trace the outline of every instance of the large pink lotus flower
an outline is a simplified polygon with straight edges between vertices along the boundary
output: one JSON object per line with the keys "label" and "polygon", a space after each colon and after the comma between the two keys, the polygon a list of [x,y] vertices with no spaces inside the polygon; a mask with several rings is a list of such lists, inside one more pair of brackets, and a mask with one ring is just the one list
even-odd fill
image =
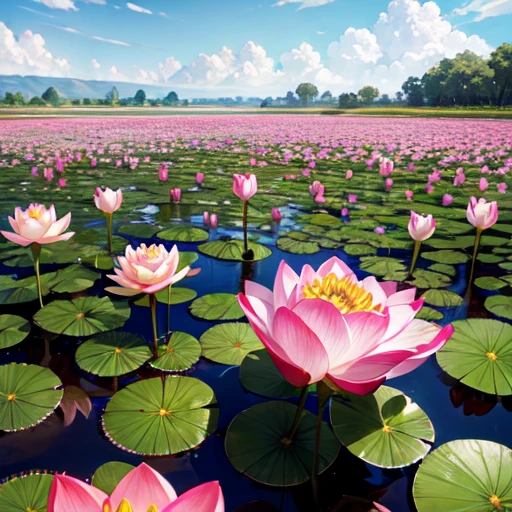
{"label": "large pink lotus flower", "polygon": [[482,230],[492,227],[498,221],[498,206],[496,202],[487,203],[484,197],[478,200],[474,197],[471,197],[467,209],[467,220],[475,227]]}
{"label": "large pink lotus flower", "polygon": [[0,231],[1,234],[8,240],[24,247],[35,243],[43,245],[61,241],[66,241],[74,235],[74,232],[63,233],[69,226],[71,218],[71,211],[58,221],[53,204],[48,210],[44,205],[39,204],[31,204],[25,211],[19,207],[15,207],[14,218],[8,217],[9,222],[14,232]]}
{"label": "large pink lotus flower", "polygon": [[95,206],[101,211],[108,214],[112,214],[119,209],[123,201],[123,195],[121,189],[114,191],[107,187],[103,190],[98,186],[95,191],[94,200]]}
{"label": "large pink lotus flower", "polygon": [[233,190],[234,194],[238,196],[242,201],[247,201],[256,194],[258,188],[256,175],[252,174],[233,174]]}
{"label": "large pink lotus flower", "polygon": [[418,214],[411,210],[411,215],[410,220],[408,226],[408,230],[410,235],[413,240],[421,242],[426,240],[432,236],[435,231],[436,227],[436,222],[431,214],[424,216]]}
{"label": "large pink lotus flower", "polygon": [[183,279],[190,270],[189,266],[176,273],[179,262],[179,253],[176,244],[169,253],[163,245],[152,245],[148,247],[142,243],[135,251],[129,244],[126,248],[124,257],[118,257],[118,262],[121,268],[114,268],[115,275],[107,276],[122,287],[107,287],[106,290],[112,293],[125,296],[133,296],[141,293],[154,294]]}
{"label": "large pink lotus flower", "polygon": [[245,281],[245,294],[238,294],[239,302],[254,330],[269,352],[272,359],[285,379],[295,386],[305,386],[327,378],[342,389],[361,395],[373,392],[388,378],[397,377],[413,370],[444,345],[453,332],[452,325],[442,328],[414,317],[422,307],[423,299],[414,300],[416,289],[412,288],[397,292],[397,282],[379,283],[372,275],[359,282],[350,268],[337,257],[333,257],[320,266],[316,272],[308,265],[304,266],[299,277],[283,260],[276,275],[273,292],[255,282]]}
{"label": "large pink lotus flower", "polygon": [[161,475],[143,462],[127,474],[118,484],[110,497],[98,488],[66,475],[55,475],[51,487],[48,504],[48,512],[221,512],[225,511],[223,494],[218,482],[211,482],[200,485],[190,490],[178,497],[172,485]]}

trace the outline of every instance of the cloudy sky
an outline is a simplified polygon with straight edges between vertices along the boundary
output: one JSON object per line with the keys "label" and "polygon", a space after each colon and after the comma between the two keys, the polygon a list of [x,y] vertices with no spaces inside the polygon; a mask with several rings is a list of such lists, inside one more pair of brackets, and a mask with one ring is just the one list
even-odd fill
{"label": "cloudy sky", "polygon": [[440,0],[427,2],[415,0],[233,0],[136,0],[129,2],[118,0],[0,0],[0,74],[61,76],[85,79],[114,80],[173,86],[198,94],[217,95],[283,95],[303,81],[312,81],[322,91],[328,89],[335,93],[354,91],[366,84],[376,85],[382,92],[394,93],[408,76],[422,74],[441,59],[469,49],[485,57],[502,42],[511,42],[512,0]]}

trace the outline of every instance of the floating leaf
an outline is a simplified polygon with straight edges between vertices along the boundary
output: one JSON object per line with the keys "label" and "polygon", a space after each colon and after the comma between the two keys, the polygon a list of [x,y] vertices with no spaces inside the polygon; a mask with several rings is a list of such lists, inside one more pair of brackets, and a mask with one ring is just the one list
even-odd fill
{"label": "floating leaf", "polygon": [[496,320],[484,319],[469,319],[453,322],[455,332],[445,345],[436,355],[439,364],[444,371],[468,386],[486,393],[503,396],[512,394],[512,326]]}
{"label": "floating leaf", "polygon": [[0,304],[6,305],[26,302],[30,302],[37,299],[38,296],[35,277],[31,277],[19,280],[15,280],[10,276],[2,275],[4,276],[0,276]]}
{"label": "floating leaf", "polygon": [[140,239],[148,239],[153,237],[157,233],[162,229],[151,224],[143,223],[134,223],[132,224],[126,224],[120,227],[118,230],[119,233],[123,234]]}
{"label": "floating leaf", "polygon": [[159,358],[149,363],[153,367],[165,371],[183,371],[192,367],[199,359],[201,355],[201,347],[197,339],[187,333],[181,332],[174,332],[167,343],[159,346]]}
{"label": "floating leaf", "polygon": [[478,253],[477,260],[483,263],[489,263],[487,264],[495,263],[499,263],[503,261],[503,257],[495,254]]}
{"label": "floating leaf", "polygon": [[[292,486],[309,481],[315,448],[316,416],[307,411],[303,412],[302,418],[293,440],[282,442],[289,434],[297,408],[295,405],[281,401],[271,401],[256,405],[236,416],[228,427],[225,443],[226,453],[230,462],[237,471],[258,482],[274,486]],[[321,433],[319,459],[319,473],[323,472],[333,463],[339,452],[339,445],[328,425],[324,423]]]}
{"label": "floating leaf", "polygon": [[459,511],[490,512],[509,509],[512,504],[512,451],[505,446],[489,441],[467,439],[448,442],[429,454],[419,468],[414,481],[413,496],[418,512],[455,512]]}
{"label": "floating leaf", "polygon": [[97,488],[100,489],[108,495],[112,494],[118,484],[129,472],[135,468],[133,465],[122,462],[112,461],[114,462],[108,462],[99,467],[95,472],[92,478],[91,484]]}
{"label": "floating leaf", "polygon": [[437,288],[446,287],[451,284],[451,279],[447,276],[443,274],[422,269],[416,269],[412,275],[413,279],[408,281],[412,285],[418,288]]}
{"label": "floating leaf", "polygon": [[62,389],[56,389],[62,385],[59,378],[49,369],[34,365],[18,364],[13,363],[0,367],[0,430],[9,431],[23,430],[39,423],[52,413],[59,404],[63,394]]}
{"label": "floating leaf", "polygon": [[455,268],[453,266],[441,263],[435,263],[429,267],[428,266],[429,270],[436,272],[442,273],[453,277],[455,276],[457,272]]}
{"label": "floating leaf", "polygon": [[434,261],[439,263],[452,264],[460,264],[464,263],[469,259],[469,255],[458,251],[450,250],[439,250],[441,251],[429,252],[423,252],[421,255],[422,258]]}
{"label": "floating leaf", "polygon": [[[238,240],[216,240],[198,246],[198,250],[202,253],[215,258],[233,261],[244,261],[243,257],[244,247],[243,242]],[[271,250],[260,244],[249,241],[248,245],[249,249],[253,251],[254,255],[254,259],[251,261],[258,261],[266,258],[271,255]]]}
{"label": "floating leaf", "polygon": [[495,277],[491,276],[483,276],[475,279],[474,283],[476,286],[485,290],[497,290],[507,286],[507,283]]}
{"label": "floating leaf", "polygon": [[56,272],[50,279],[44,280],[43,287],[45,292],[62,293],[74,293],[85,290],[92,287],[96,280],[100,278],[100,274],[89,269],[79,264],[72,265]]}
{"label": "floating leaf", "polygon": [[0,349],[4,349],[16,345],[25,339],[28,335],[30,331],[30,322],[22,317],[7,314],[5,315],[0,315]]}
{"label": "floating leaf", "polygon": [[190,309],[193,315],[202,319],[209,320],[233,320],[241,318],[245,315],[244,314],[238,303],[238,300],[236,295],[224,293],[216,293],[203,296],[197,299],[191,304]]}
{"label": "floating leaf", "polygon": [[152,353],[147,343],[141,336],[125,332],[107,332],[90,339],[78,347],[76,354],[76,362],[81,369],[89,373],[103,377],[111,377],[124,375],[136,370],[152,357]]}
{"label": "floating leaf", "polygon": [[13,478],[0,486],[0,510],[7,512],[47,512],[47,506],[49,494],[53,479],[53,475],[33,473],[22,477]]}
{"label": "floating leaf", "polygon": [[402,261],[391,258],[387,258],[375,256],[362,257],[361,259],[360,269],[372,274],[379,276],[386,276],[398,272],[407,270]]}
{"label": "floating leaf", "polygon": [[196,262],[198,258],[198,254],[196,252],[188,251],[180,251],[179,254],[179,263],[176,272],[178,272],[187,266],[192,266],[192,264]]}
{"label": "floating leaf", "polygon": [[341,225],[341,219],[337,217],[327,214],[319,213],[321,214],[310,214],[301,216],[299,220],[304,223],[322,226],[327,226],[332,227]]}
{"label": "floating leaf", "polygon": [[453,292],[445,290],[427,290],[422,296],[427,304],[439,307],[453,307],[462,305],[464,302],[463,298],[457,294]]}
{"label": "floating leaf", "polygon": [[[171,290],[171,298],[170,305],[175,305],[183,303],[188,302],[196,298],[197,292],[191,289],[186,288],[172,285]],[[157,301],[161,303],[168,304],[168,289],[165,289],[155,294]],[[142,306],[149,307],[149,296],[146,294],[134,303],[138,306]]]}
{"label": "floating leaf", "polygon": [[313,254],[320,251],[318,244],[315,242],[306,242],[298,241],[288,237],[282,237],[277,240],[276,245],[280,250],[288,252],[295,254]]}
{"label": "floating leaf", "polygon": [[209,237],[209,233],[202,229],[195,227],[178,226],[174,226],[163,231],[160,231],[157,235],[158,238],[168,241],[187,242],[199,242],[207,240]]}
{"label": "floating leaf", "polygon": [[70,301],[54,301],[38,311],[34,317],[34,321],[38,326],[47,331],[58,334],[65,334],[71,336],[87,336],[119,328],[127,321],[130,315],[130,308],[127,302],[113,302],[107,297],[80,297]]}
{"label": "floating leaf", "polygon": [[415,318],[420,319],[422,319],[428,321],[436,321],[441,320],[444,316],[442,313],[434,309],[425,306],[421,308],[421,309],[418,313]]}
{"label": "floating leaf", "polygon": [[343,247],[345,252],[349,255],[354,256],[370,255],[374,255],[378,252],[376,249],[370,246],[363,244],[348,244]]}
{"label": "floating leaf", "polygon": [[369,463],[383,468],[396,468],[411,465],[425,456],[429,451],[434,440],[434,428],[428,417],[418,405],[398,390],[382,385],[374,394],[363,396],[351,395],[348,401],[333,400],[331,407],[331,419],[335,435],[350,452]]}
{"label": "floating leaf", "polygon": [[194,378],[178,376],[167,376],[148,379],[133,383],[115,394],[107,405],[103,419],[104,430],[113,443],[128,451],[142,455],[165,456],[172,455],[196,447],[216,429],[218,410],[215,406],[216,400],[212,389],[206,384]]}
{"label": "floating leaf", "polygon": [[201,336],[200,340],[203,356],[217,363],[232,365],[240,365],[247,354],[265,348],[254,332],[250,325],[246,323],[225,323],[216,325],[209,329]]}
{"label": "floating leaf", "polygon": [[496,295],[487,298],[484,304],[485,308],[492,313],[497,316],[512,320],[512,296]]}

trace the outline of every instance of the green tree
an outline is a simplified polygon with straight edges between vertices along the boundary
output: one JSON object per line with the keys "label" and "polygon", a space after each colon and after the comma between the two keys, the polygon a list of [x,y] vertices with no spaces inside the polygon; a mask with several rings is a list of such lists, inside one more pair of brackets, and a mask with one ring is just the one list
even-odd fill
{"label": "green tree", "polygon": [[379,100],[379,103],[382,105],[386,106],[391,104],[392,103],[390,98],[388,94],[383,94]]}
{"label": "green tree", "polygon": [[47,103],[55,107],[59,105],[60,101],[60,96],[57,90],[53,87],[49,87],[42,95],[42,99]]}
{"label": "green tree", "polygon": [[40,97],[36,96],[33,96],[28,103],[28,105],[33,106],[47,106],[46,102]]}
{"label": "green tree", "polygon": [[105,100],[106,98],[107,103],[114,106],[118,104],[119,100],[119,93],[116,87],[114,86],[106,95]]}
{"label": "green tree", "polygon": [[71,101],[71,105],[74,106],[80,106],[81,104],[81,99],[72,99]]}
{"label": "green tree", "polygon": [[342,93],[339,97],[338,102],[339,100],[339,107],[342,108],[354,108],[358,106],[358,98],[356,94],[352,93]]}
{"label": "green tree", "polygon": [[327,103],[331,103],[333,99],[333,97],[332,93],[328,90],[321,95],[320,100],[323,102]]}
{"label": "green tree", "polygon": [[288,91],[285,98],[286,104],[288,106],[295,106],[297,103],[297,99],[292,91]]}
{"label": "green tree", "polygon": [[490,68],[494,70],[494,77],[497,89],[498,89],[497,98],[497,104],[501,106],[512,101],[512,44],[504,43],[497,48],[492,52],[488,64]]}
{"label": "green tree", "polygon": [[395,101],[398,103],[402,103],[404,98],[404,94],[400,91],[397,91],[395,95]]}
{"label": "green tree", "polygon": [[358,95],[361,100],[362,104],[369,105],[374,102],[374,101],[380,94],[379,90],[377,88],[367,85],[362,88],[358,91]]}
{"label": "green tree", "polygon": [[272,97],[266,97],[262,102],[260,106],[262,108],[269,107],[272,105],[273,99]]}
{"label": "green tree", "polygon": [[21,92],[18,92],[14,94],[9,92],[8,91],[5,95],[4,100],[4,104],[12,106],[21,106],[26,104],[26,101]]}
{"label": "green tree", "polygon": [[403,93],[407,96],[407,102],[408,106],[415,107],[424,105],[424,96],[423,83],[420,78],[411,76],[403,83],[402,88]]}
{"label": "green tree", "polygon": [[142,105],[145,103],[146,99],[146,94],[144,90],[141,89],[137,91],[134,97],[134,103],[137,105]]}
{"label": "green tree", "polygon": [[179,98],[177,93],[173,91],[172,91],[168,93],[168,94],[164,99],[164,104],[167,105],[172,105],[170,106],[177,105],[179,102]]}
{"label": "green tree", "polygon": [[82,103],[84,104],[82,105],[88,106],[92,105],[92,100],[89,98],[83,98]]}
{"label": "green tree", "polygon": [[308,83],[301,83],[297,88],[295,92],[300,99],[303,105],[307,105],[310,100],[316,98],[319,93],[318,88],[314,84]]}

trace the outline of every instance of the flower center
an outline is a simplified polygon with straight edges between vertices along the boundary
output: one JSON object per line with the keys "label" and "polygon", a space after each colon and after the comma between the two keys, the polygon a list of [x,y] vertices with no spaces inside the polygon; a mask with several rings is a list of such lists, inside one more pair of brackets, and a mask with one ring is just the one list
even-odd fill
{"label": "flower center", "polygon": [[153,245],[146,249],[146,254],[148,258],[152,260],[153,259],[159,256],[159,252],[160,252],[157,246]]}
{"label": "flower center", "polygon": [[487,352],[486,355],[490,360],[494,361],[498,359],[498,357],[496,353],[494,352]]}
{"label": "flower center", "polygon": [[164,408],[160,408],[159,413],[159,415],[163,417],[164,416],[171,414],[172,413]]}
{"label": "flower center", "polygon": [[[129,501],[125,499],[123,499],[116,510],[116,512],[134,512],[134,510]],[[112,512],[111,506],[107,503],[103,505],[103,511],[101,512]],[[158,512],[158,508],[153,503],[147,510],[147,512]]]}
{"label": "flower center", "polygon": [[7,400],[10,401],[15,401],[16,394],[14,393],[10,393],[12,394],[7,395]]}
{"label": "flower center", "polygon": [[44,212],[43,211],[41,208],[31,208],[28,213],[30,218],[38,220],[41,218]]}
{"label": "flower center", "polygon": [[381,310],[381,306],[374,306],[372,294],[367,291],[362,287],[358,283],[351,275],[340,279],[332,272],[321,281],[317,279],[312,283],[306,284],[303,289],[303,294],[306,299],[315,298],[319,298],[325,300],[334,304],[339,311],[344,314],[355,312],[366,311]]}
{"label": "flower center", "polygon": [[500,510],[502,510],[502,508],[500,504],[500,498],[496,495],[494,495],[489,498],[490,503],[497,509]]}

